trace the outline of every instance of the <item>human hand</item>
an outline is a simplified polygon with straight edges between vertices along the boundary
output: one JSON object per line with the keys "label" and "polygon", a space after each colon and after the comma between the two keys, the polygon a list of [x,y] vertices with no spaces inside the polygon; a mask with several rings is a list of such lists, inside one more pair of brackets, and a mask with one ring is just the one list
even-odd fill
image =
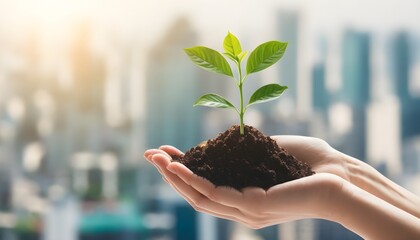
{"label": "human hand", "polygon": [[295,136],[275,136],[271,137],[279,144],[298,159],[308,163],[316,173],[330,173],[340,177],[346,180],[350,183],[387,202],[419,218],[420,218],[420,210],[418,206],[420,205],[420,198],[392,181],[383,175],[374,168],[366,163],[336,150],[323,140],[311,137]]}
{"label": "human hand", "polygon": [[351,175],[348,169],[357,164],[353,159],[343,158],[344,154],[336,150],[323,140],[318,138],[302,136],[284,135],[271,136],[272,139],[276,141],[279,146],[285,149],[299,160],[308,163],[316,173],[330,173],[349,181],[351,180]]}
{"label": "human hand", "polygon": [[420,235],[418,212],[419,198],[385,177],[365,163],[337,151],[320,139],[295,136],[273,136],[277,142],[300,160],[308,163],[317,174],[295,180],[271,187],[266,191],[260,188],[250,187],[239,191],[226,187],[217,187],[208,181],[196,175],[183,165],[176,162],[171,162],[171,155],[182,155],[181,151],[171,146],[164,146],[159,149],[153,149],[145,152],[145,156],[158,170],[162,175],[164,180],[177,191],[198,211],[242,223],[252,228],[258,228],[304,218],[322,218],[339,223],[365,238],[374,239],[417,239]]}
{"label": "human hand", "polygon": [[290,221],[306,218],[327,218],[330,213],[328,209],[329,203],[334,194],[339,191],[343,180],[335,175],[328,173],[321,173],[288,182],[278,185],[272,187],[266,191],[260,188],[252,187],[245,188],[240,191],[227,187],[217,187],[207,180],[196,175],[183,165],[177,162],[171,162],[171,155],[179,155],[183,153],[171,146],[164,146],[159,149],[155,149],[146,151],[145,156],[158,170],[162,175],[164,180],[183,196],[195,210],[213,215],[222,218],[231,220],[242,223],[252,228],[259,228]]}

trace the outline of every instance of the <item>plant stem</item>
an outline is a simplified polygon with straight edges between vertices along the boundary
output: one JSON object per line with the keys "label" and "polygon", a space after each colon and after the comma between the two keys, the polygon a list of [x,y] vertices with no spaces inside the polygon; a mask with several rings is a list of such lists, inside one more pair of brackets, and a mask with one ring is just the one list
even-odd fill
{"label": "plant stem", "polygon": [[243,122],[244,115],[243,98],[242,84],[241,82],[239,86],[240,94],[240,134],[243,135],[244,133],[244,120]]}
{"label": "plant stem", "polygon": [[244,116],[245,110],[244,112],[243,95],[243,88],[242,90],[243,83],[242,74],[241,65],[240,61],[238,61],[238,65],[239,79],[239,85],[238,85],[240,93],[240,115],[239,113],[240,121],[240,134],[243,135],[244,135]]}

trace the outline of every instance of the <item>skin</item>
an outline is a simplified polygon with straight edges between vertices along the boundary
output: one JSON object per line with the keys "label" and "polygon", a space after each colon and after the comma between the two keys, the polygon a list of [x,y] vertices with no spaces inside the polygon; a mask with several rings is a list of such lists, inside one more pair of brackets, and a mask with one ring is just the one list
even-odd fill
{"label": "skin", "polygon": [[195,210],[241,223],[255,229],[300,219],[313,218],[319,218],[337,222],[363,237],[367,239],[420,239],[420,226],[419,211],[420,199],[415,195],[389,180],[367,164],[337,151],[331,147],[324,141],[316,138],[296,136],[272,136],[277,143],[299,159],[308,163],[317,174],[274,186],[266,191],[260,188],[250,187],[239,191],[226,187],[217,187],[207,180],[196,175],[183,165],[172,161],[170,155],[182,155],[181,151],[171,146],[163,146],[158,149],[150,149],[145,152],[145,157],[162,175],[163,179],[177,191]]}
{"label": "skin", "polygon": [[307,162],[311,165],[315,172],[327,172],[338,176],[360,188],[393,205],[419,218],[420,218],[420,198],[392,181],[384,176],[371,166],[357,159],[342,153],[336,150],[323,140],[317,138],[298,136],[272,136],[278,144],[286,149],[292,154],[303,161]]}

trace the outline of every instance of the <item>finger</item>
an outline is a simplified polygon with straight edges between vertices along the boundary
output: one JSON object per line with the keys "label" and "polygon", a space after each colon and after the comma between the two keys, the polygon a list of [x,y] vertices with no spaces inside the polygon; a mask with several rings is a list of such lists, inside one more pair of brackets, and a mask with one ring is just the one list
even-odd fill
{"label": "finger", "polygon": [[[180,178],[176,175],[168,171],[168,169],[163,169],[164,166],[168,166],[169,159],[158,159],[161,158],[165,158],[165,155],[158,154],[153,157],[153,160],[159,164],[162,169],[162,171],[165,175],[165,177],[168,182],[192,207],[198,211],[210,214],[211,215],[239,222],[249,225],[250,224],[255,225],[254,222],[261,222],[261,217],[252,216],[255,214],[249,214],[245,215],[242,211],[236,208],[237,204],[233,206],[227,206],[221,203],[213,201],[206,196],[202,194],[194,188],[185,182]],[[231,191],[233,190],[228,188],[222,187],[217,187],[223,191],[226,190]],[[206,180],[213,188],[215,186]]]}
{"label": "finger", "polygon": [[321,189],[326,189],[330,187],[329,183],[333,182],[333,178],[339,178],[331,174],[324,174],[320,173],[306,177],[305,177],[274,186],[267,190],[267,204],[272,205],[271,211],[285,214],[309,217],[313,217],[313,210],[319,206],[316,204],[323,200],[323,191],[318,191]]}
{"label": "finger", "polygon": [[164,145],[160,147],[159,148],[159,149],[164,151],[170,155],[173,155],[180,156],[184,155],[184,153],[175,147],[170,145]]}
{"label": "finger", "polygon": [[[275,209],[271,209],[275,212],[280,212],[284,214],[290,213],[294,212],[295,204],[299,202],[299,194],[302,194],[302,188],[301,184],[295,182],[299,182],[300,179],[288,182],[273,186],[267,190],[267,194],[269,201],[274,201],[268,204],[274,204],[274,202],[278,204]],[[279,205],[282,209],[278,209]],[[301,196],[301,198],[305,196]]]}
{"label": "finger", "polygon": [[171,164],[170,158],[166,156],[167,155],[162,153],[158,153],[154,155],[153,154],[151,161],[158,169],[161,174],[166,176],[167,174],[164,173],[168,173],[167,169],[166,169],[169,164],[170,162]]}
{"label": "finger", "polygon": [[331,149],[328,144],[324,141],[320,139],[312,137],[301,136],[285,135],[280,136],[271,136],[277,143],[281,147],[287,150],[291,154],[295,156],[299,160],[309,163],[311,165],[317,163],[316,159],[323,159],[329,153]]}
{"label": "finger", "polygon": [[160,151],[158,152],[165,155],[169,158],[172,159],[171,155],[167,153],[167,152],[162,150],[162,148],[161,150],[160,148],[155,150]]}
{"label": "finger", "polygon": [[189,186],[184,186],[177,184],[173,184],[175,183],[169,181],[168,183],[192,206],[196,211],[206,213],[218,217],[238,222],[246,224],[246,218],[241,212],[236,209],[232,209],[229,207],[221,205],[217,203],[211,201],[202,195],[203,199],[199,201],[197,206],[197,199],[192,199],[191,194],[185,193],[185,188]]}
{"label": "finger", "polygon": [[179,177],[187,184],[189,185],[201,194],[205,196],[212,201],[217,202],[226,206],[233,207],[239,210],[243,216],[245,212],[248,217],[252,217],[253,219],[261,217],[261,215],[267,207],[265,203],[266,199],[266,191],[261,188],[245,188],[244,191],[240,192],[232,188],[220,186],[216,187],[212,183],[205,179],[196,175],[183,165],[174,161],[167,166],[168,170],[171,171],[177,172]]}
{"label": "finger", "polygon": [[152,157],[156,154],[160,153],[161,151],[157,149],[150,149],[146,151],[145,150],[144,156],[147,161],[155,167],[158,171],[158,172],[162,174],[160,168],[152,161]]}
{"label": "finger", "polygon": [[242,213],[238,209],[226,206],[222,204],[212,201],[206,197],[186,183],[176,175],[172,173],[165,168],[171,161],[165,156],[161,154],[157,154],[153,156],[153,160],[159,167],[164,177],[170,185],[174,187],[189,203],[198,209],[211,213],[216,214],[222,215],[226,218],[227,216],[236,217],[243,217]]}
{"label": "finger", "polygon": [[217,187],[207,180],[203,178],[198,176],[191,171],[183,165],[177,162],[173,162],[167,166],[168,170],[177,175],[188,185],[192,187],[200,193],[205,196],[211,200],[222,204],[227,206],[234,207],[240,207],[243,202],[243,197],[242,193],[234,189],[226,187]]}
{"label": "finger", "polygon": [[280,147],[285,149],[289,153],[299,160],[305,162],[311,166],[316,168],[316,164],[320,162],[318,154],[320,153],[319,149],[316,149],[317,144],[314,138],[302,136],[297,136],[283,135],[281,136],[274,136],[272,137],[277,143]]}
{"label": "finger", "polygon": [[278,136],[271,136],[271,138],[275,140],[278,146],[284,149],[291,154],[300,159],[300,157],[297,157],[296,154],[302,155],[300,153],[303,151],[302,148],[305,148],[304,141],[304,137],[299,136],[281,135],[282,136],[276,135]]}
{"label": "finger", "polygon": [[242,194],[242,200],[248,207],[242,210],[245,211],[251,215],[261,215],[267,207],[266,200],[267,199],[266,192],[264,189],[257,187],[247,187],[241,190]]}
{"label": "finger", "polygon": [[152,156],[155,154],[160,153],[160,150],[158,149],[149,149],[144,152],[144,157],[148,160],[150,161]]}

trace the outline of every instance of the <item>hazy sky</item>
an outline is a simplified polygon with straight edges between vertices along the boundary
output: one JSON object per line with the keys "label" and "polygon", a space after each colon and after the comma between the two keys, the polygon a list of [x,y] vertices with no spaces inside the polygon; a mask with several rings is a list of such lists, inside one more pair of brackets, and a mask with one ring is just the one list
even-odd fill
{"label": "hazy sky", "polygon": [[231,0],[227,1],[217,0],[212,1],[200,0],[106,0],[0,0],[0,27],[8,28],[41,22],[60,28],[77,18],[94,18],[106,24],[118,26],[121,32],[130,33],[134,31],[147,31],[148,35],[142,36],[147,45],[163,32],[168,23],[181,14],[189,15],[197,28],[202,29],[204,41],[212,41],[211,38],[221,39],[224,35],[227,29],[237,32],[246,37],[259,35],[265,37],[271,33],[276,20],[277,9],[298,9],[301,13],[302,21],[310,31],[332,31],[345,26],[353,26],[363,29],[379,31],[383,31],[402,27],[420,31],[419,19],[420,11],[420,1],[412,0],[318,0],[267,0],[263,1],[249,0]]}
{"label": "hazy sky", "polygon": [[[229,29],[243,41],[244,49],[252,49],[259,43],[273,39],[278,39],[276,28],[278,24],[278,17],[281,10],[291,10],[298,11],[300,15],[299,50],[300,77],[304,82],[310,79],[309,73],[314,60],[317,56],[318,40],[320,35],[326,35],[329,40],[327,45],[330,51],[339,51],[339,37],[343,29],[349,27],[372,32],[376,36],[389,33],[399,29],[407,29],[419,35],[420,31],[420,1],[416,0],[267,0],[260,1],[252,0],[147,0],[12,0],[0,0],[0,40],[16,43],[20,41],[24,42],[29,33],[39,30],[46,41],[45,45],[52,56],[56,55],[56,49],[62,49],[72,36],[74,24],[83,21],[87,20],[93,23],[95,28],[106,33],[99,36],[99,41],[108,42],[111,36],[137,47],[136,51],[146,53],[148,49],[156,43],[176,18],[183,15],[189,17],[193,25],[199,33],[198,44],[221,49],[221,42]],[[266,80],[275,77],[275,68],[264,72]],[[378,46],[378,37],[375,41],[374,47]],[[307,92],[301,95],[308,96]],[[377,58],[382,60],[382,55]]]}

